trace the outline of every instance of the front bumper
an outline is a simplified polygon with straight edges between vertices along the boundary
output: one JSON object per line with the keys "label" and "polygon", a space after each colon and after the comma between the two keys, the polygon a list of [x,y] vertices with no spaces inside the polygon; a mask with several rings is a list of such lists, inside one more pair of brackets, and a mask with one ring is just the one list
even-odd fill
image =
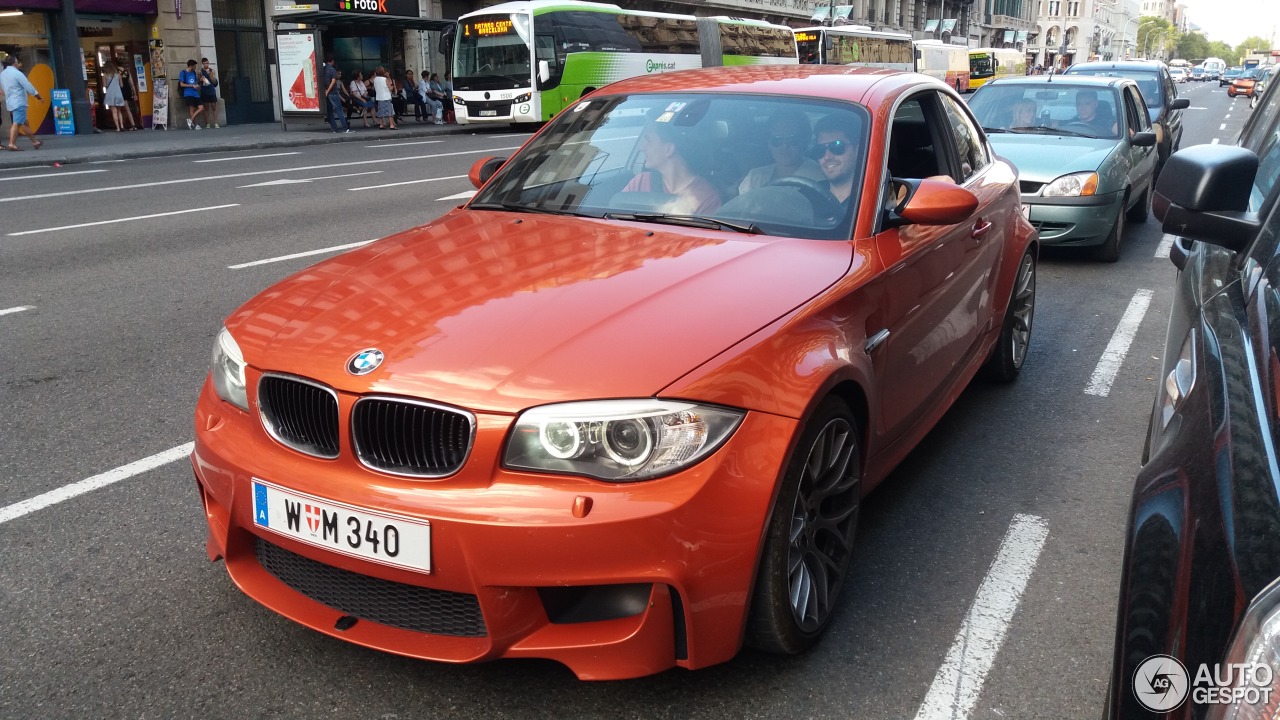
{"label": "front bumper", "polygon": [[[582,679],[630,678],[655,673],[676,665],[695,669],[729,660],[739,649],[763,531],[797,421],[750,412],[729,441],[710,457],[681,473],[641,483],[615,484],[583,478],[508,472],[497,461],[513,417],[478,413],[474,448],[467,464],[453,477],[427,481],[395,477],[365,468],[352,460],[346,446],[337,460],[316,459],[285,448],[267,436],[257,418],[220,401],[206,381],[197,409],[193,465],[209,529],[209,559],[225,558],[229,574],[240,589],[265,606],[308,627],[356,644],[413,657],[457,663],[532,656],[562,662]],[[385,566],[303,544],[254,526],[251,481],[256,478],[339,503],[430,521],[432,574]],[[481,635],[424,632],[382,617],[383,623],[360,617],[360,609],[308,588],[340,582],[355,586],[359,592],[402,592],[414,596],[459,596],[479,608]],[[263,567],[271,556],[310,576],[303,583]],[[618,586],[627,585],[629,610],[619,612]],[[585,517],[574,516],[581,497],[589,498]],[[342,396],[339,403],[346,417],[354,398]]]}
{"label": "front bumper", "polygon": [[1044,245],[1080,246],[1097,245],[1103,243],[1115,222],[1123,200],[1123,193],[1109,193],[1102,195],[1068,198],[1047,198],[1037,195],[1022,194],[1022,204],[1028,207],[1028,219],[1038,231],[1040,240]]}

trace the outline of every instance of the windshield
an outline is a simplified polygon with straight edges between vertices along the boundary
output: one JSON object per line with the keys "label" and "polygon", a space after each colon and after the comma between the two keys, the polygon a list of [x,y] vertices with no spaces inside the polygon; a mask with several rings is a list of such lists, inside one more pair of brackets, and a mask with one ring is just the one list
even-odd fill
{"label": "windshield", "polygon": [[868,114],[862,106],[817,99],[775,98],[748,95],[684,93],[594,97],[565,110],[473,198],[470,209],[566,214],[816,239],[849,239],[868,146]]}
{"label": "windshield", "polygon": [[1069,74],[1102,77],[1111,77],[1132,79],[1137,83],[1145,104],[1149,108],[1158,108],[1164,106],[1164,95],[1159,70],[1154,70],[1092,69],[1088,68],[1081,70],[1073,69],[1069,70]]}
{"label": "windshield", "polygon": [[455,88],[460,90],[473,89],[518,88],[530,86],[532,77],[531,52],[527,41],[529,16],[521,14],[494,14],[467,18],[459,22],[456,45],[454,71]]}
{"label": "windshield", "polygon": [[1037,84],[984,85],[972,96],[969,107],[987,132],[1004,132],[1066,135],[1114,139],[1119,137],[1117,97],[1113,89],[1106,87],[1069,85],[1059,81]]}
{"label": "windshield", "polygon": [[994,76],[994,67],[993,58],[989,55],[970,55],[970,63],[971,77],[978,78],[984,78]]}

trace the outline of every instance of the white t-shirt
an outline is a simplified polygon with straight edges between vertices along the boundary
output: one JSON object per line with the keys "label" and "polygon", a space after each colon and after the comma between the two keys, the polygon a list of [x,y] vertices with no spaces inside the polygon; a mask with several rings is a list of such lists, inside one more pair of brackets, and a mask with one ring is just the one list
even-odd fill
{"label": "white t-shirt", "polygon": [[375,98],[376,101],[391,101],[392,97],[387,78],[380,76],[375,76],[372,81],[373,83]]}

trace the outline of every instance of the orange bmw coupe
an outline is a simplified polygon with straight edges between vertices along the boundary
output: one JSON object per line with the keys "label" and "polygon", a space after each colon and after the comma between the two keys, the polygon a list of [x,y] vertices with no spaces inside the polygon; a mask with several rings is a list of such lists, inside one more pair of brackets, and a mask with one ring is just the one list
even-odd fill
{"label": "orange bmw coupe", "polygon": [[481,159],[471,171],[479,190],[469,204],[438,219],[310,267],[262,292],[225,319],[196,411],[193,465],[209,529],[207,549],[242,591],[283,616],[336,638],[398,654],[447,662],[548,657],[585,679],[632,678],[677,666],[694,669],[730,660],[744,643],[778,653],[799,653],[817,641],[833,614],[849,569],[860,502],[925,435],[979,371],[1006,382],[1016,378],[1028,353],[1034,308],[1038,237],[1021,213],[1016,170],[997,157],[955,91],[922,75],[847,67],[773,66],[675,72],[616,83],[564,110],[509,160]]}

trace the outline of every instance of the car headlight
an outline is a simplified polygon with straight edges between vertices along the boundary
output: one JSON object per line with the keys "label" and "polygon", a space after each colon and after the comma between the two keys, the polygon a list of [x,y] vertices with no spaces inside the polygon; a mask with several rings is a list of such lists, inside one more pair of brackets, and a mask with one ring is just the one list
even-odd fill
{"label": "car headlight", "polygon": [[543,406],[526,411],[517,420],[505,451],[504,466],[513,469],[584,475],[607,481],[625,482],[649,479],[674,472],[698,462],[718,448],[734,431],[743,417],[743,412],[687,402],[652,399],[577,402]]}
{"label": "car headlight", "polygon": [[1096,172],[1082,172],[1062,176],[1054,180],[1045,186],[1041,194],[1046,197],[1072,197],[1093,195],[1097,189],[1099,178]]}
{"label": "car headlight", "polygon": [[216,394],[222,399],[248,412],[245,372],[246,364],[240,349],[232,336],[227,329],[223,327],[216,337],[212,354],[211,375]]}
{"label": "car headlight", "polygon": [[513,104],[518,104],[528,102],[530,101],[532,96],[531,93],[526,93],[516,96],[513,100]]}
{"label": "car headlight", "polygon": [[1230,692],[1217,694],[1219,698],[1225,697],[1228,702],[1211,706],[1210,717],[1216,720],[1262,720],[1276,717],[1277,707],[1280,703],[1280,580],[1274,582],[1259,594],[1249,606],[1233,638],[1224,662],[1241,666],[1240,671],[1232,673],[1234,682]]}

